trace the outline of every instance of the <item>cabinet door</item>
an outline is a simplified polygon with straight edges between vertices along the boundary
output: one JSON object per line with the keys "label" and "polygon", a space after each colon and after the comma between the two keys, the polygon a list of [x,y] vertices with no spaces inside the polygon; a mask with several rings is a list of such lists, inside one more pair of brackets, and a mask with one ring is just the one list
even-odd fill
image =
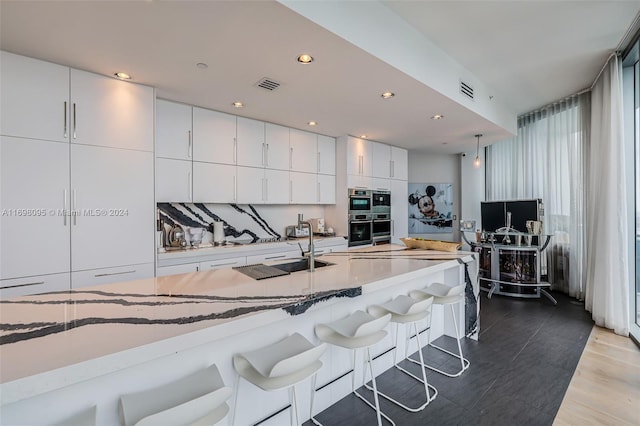
{"label": "cabinet door", "polygon": [[317,135],[313,133],[301,131],[302,130],[290,129],[290,139],[291,171],[311,173],[317,173]]}
{"label": "cabinet door", "polygon": [[236,146],[236,116],[228,114],[196,107],[193,107],[193,160],[196,161],[225,164],[235,164]]}
{"label": "cabinet door", "polygon": [[224,164],[205,163],[193,161],[193,202],[206,203],[236,203],[236,166]]}
{"label": "cabinet door", "polygon": [[317,145],[318,149],[318,161],[317,172],[321,174],[334,175],[336,174],[336,143],[335,138],[322,135],[318,135]]}
{"label": "cabinet door", "polygon": [[370,188],[373,189],[377,190],[390,191],[391,189],[391,179],[387,178],[372,177],[371,179],[371,183]]}
{"label": "cabinet door", "polygon": [[[261,204],[265,202],[265,197],[266,187],[264,169],[238,166],[236,169],[237,195],[237,202],[240,203]],[[288,186],[285,192],[287,196],[289,195]]]}
{"label": "cabinet door", "polygon": [[335,176],[331,175],[325,175],[317,174],[318,192],[318,204],[336,204],[336,180]]}
{"label": "cabinet door", "polygon": [[403,180],[408,180],[408,151],[404,149],[391,146],[391,169],[392,173],[391,177],[394,179]]}
{"label": "cabinet door", "polygon": [[213,260],[202,262],[201,261],[199,267],[200,271],[204,271],[213,269],[226,268],[230,268],[236,266],[241,266],[246,264],[246,257],[242,257],[237,257],[222,259]]}
{"label": "cabinet door", "polygon": [[372,152],[372,156],[371,160],[372,166],[372,177],[391,178],[391,150],[389,145],[384,144],[376,142],[371,142]]}
{"label": "cabinet door", "polygon": [[265,202],[269,204],[289,204],[290,195],[288,191],[289,188],[290,172],[288,171],[275,170],[265,169]]}
{"label": "cabinet door", "polygon": [[146,263],[148,264],[128,265],[110,268],[103,268],[83,271],[71,272],[71,288],[75,289],[83,287],[93,286],[134,280],[154,277],[154,267],[153,263]]}
{"label": "cabinet door", "polygon": [[408,182],[399,180],[391,179],[391,208],[392,230],[392,243],[402,244],[399,238],[407,237],[408,233]]}
{"label": "cabinet door", "polygon": [[159,99],[156,102],[156,157],[168,158],[184,160],[190,160],[192,156],[192,106]]}
{"label": "cabinet door", "polygon": [[266,168],[282,170],[289,170],[290,128],[269,123],[266,123],[265,131],[266,149],[266,161],[265,166]]}
{"label": "cabinet door", "polygon": [[[17,297],[25,295],[38,294],[49,292],[66,291],[70,291],[70,273],[46,275],[34,276],[23,278],[4,280],[0,280],[0,299],[5,300],[9,298]],[[52,309],[60,309],[62,313],[66,309],[64,303]]]}
{"label": "cabinet door", "polygon": [[71,169],[72,209],[78,211],[78,215],[72,218],[71,243],[71,266],[73,271],[147,263],[153,263],[155,250],[154,226],[155,210],[153,195],[153,153],[82,145],[71,145]]}
{"label": "cabinet door", "polygon": [[154,95],[151,87],[131,83],[83,71],[71,69],[71,81],[70,85],[71,101],[71,142],[82,144],[147,151],[153,152]]}
{"label": "cabinet door", "polygon": [[295,204],[314,204],[318,202],[318,193],[317,174],[313,173],[290,172],[290,176],[291,194],[290,203]]}
{"label": "cabinet door", "polygon": [[0,56],[0,108],[2,115],[0,122],[0,134],[5,135],[54,141],[68,141],[69,129],[69,68],[54,64],[1,51]]}
{"label": "cabinet door", "polygon": [[237,119],[237,165],[256,167],[263,167],[265,164],[266,149],[265,138],[265,123],[260,121],[239,117]]}
{"label": "cabinet door", "polygon": [[192,202],[192,161],[158,158],[156,160],[156,202]]}
{"label": "cabinet door", "polygon": [[69,205],[69,144],[2,136],[0,140],[0,251],[0,279],[68,272],[70,267],[70,247],[69,242],[70,218],[66,216]]}
{"label": "cabinet door", "polygon": [[370,189],[372,184],[372,178],[370,177],[359,175],[347,175],[347,188],[353,188]]}
{"label": "cabinet door", "polygon": [[347,173],[352,175],[371,176],[371,171],[372,167],[371,162],[371,144],[369,141],[358,138],[348,137],[347,148]]}
{"label": "cabinet door", "polygon": [[200,263],[190,263],[186,264],[176,265],[161,267],[156,268],[156,276],[159,277],[180,274],[195,272],[200,270]]}

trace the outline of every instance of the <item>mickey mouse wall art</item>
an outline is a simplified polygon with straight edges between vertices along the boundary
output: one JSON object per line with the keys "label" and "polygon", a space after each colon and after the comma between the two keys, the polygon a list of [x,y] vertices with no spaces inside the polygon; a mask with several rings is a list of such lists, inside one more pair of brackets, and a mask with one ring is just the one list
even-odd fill
{"label": "mickey mouse wall art", "polygon": [[447,233],[453,231],[452,210],[453,212],[453,197],[452,184],[430,184],[410,183],[408,200],[409,206],[409,234],[434,233]]}

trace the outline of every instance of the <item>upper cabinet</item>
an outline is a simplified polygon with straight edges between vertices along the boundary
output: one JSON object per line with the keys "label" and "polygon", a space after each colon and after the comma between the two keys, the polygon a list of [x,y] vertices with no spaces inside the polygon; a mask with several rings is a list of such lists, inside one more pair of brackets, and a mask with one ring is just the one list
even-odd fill
{"label": "upper cabinet", "polygon": [[372,142],[373,168],[373,176],[377,178],[393,179],[404,180],[408,180],[408,154],[406,149],[399,148],[376,142]]}
{"label": "upper cabinet", "polygon": [[237,116],[237,164],[242,166],[257,167],[264,167],[266,162],[265,124],[264,122]]}
{"label": "upper cabinet", "polygon": [[404,181],[408,180],[408,150],[391,146],[391,179],[404,180]]}
{"label": "upper cabinet", "polygon": [[265,132],[265,167],[270,169],[283,170],[289,170],[289,157],[290,135],[290,129],[286,127],[269,123],[266,123]]}
{"label": "upper cabinet", "polygon": [[156,104],[156,157],[183,160],[191,160],[193,152],[192,117],[192,107],[188,105],[157,99]]}
{"label": "upper cabinet", "polygon": [[366,176],[372,176],[372,153],[373,149],[370,141],[349,136],[347,140],[347,174],[351,175]]}
{"label": "upper cabinet", "polygon": [[63,142],[69,142],[69,68],[62,66],[1,51],[0,56],[0,99],[2,118],[0,122],[0,131],[2,135]]}
{"label": "upper cabinet", "polygon": [[291,159],[290,170],[296,172],[317,173],[317,135],[313,133],[303,131],[295,129],[291,129],[290,134],[290,153]]}
{"label": "upper cabinet", "polygon": [[231,165],[236,163],[236,116],[229,114],[219,112],[196,107],[193,107],[193,160],[196,161]]}
{"label": "upper cabinet", "polygon": [[335,138],[322,135],[318,135],[317,140],[318,161],[317,170],[318,174],[331,175],[336,175],[336,142]]}
{"label": "upper cabinet", "polygon": [[145,151],[153,152],[153,91],[151,87],[143,86],[87,72],[71,69],[71,81],[70,130],[71,143]]}

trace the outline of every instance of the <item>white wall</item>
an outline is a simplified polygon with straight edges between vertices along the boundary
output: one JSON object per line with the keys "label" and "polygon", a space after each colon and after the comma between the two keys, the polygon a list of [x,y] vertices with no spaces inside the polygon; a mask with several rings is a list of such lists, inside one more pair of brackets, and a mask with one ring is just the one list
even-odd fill
{"label": "white wall", "polygon": [[461,186],[460,173],[460,162],[458,154],[448,155],[418,154],[414,152],[409,152],[409,183],[452,183],[454,189],[453,200],[454,204],[453,209],[453,213],[456,220],[453,221],[453,233],[421,234],[408,234],[412,237],[417,237],[441,240],[446,241],[460,241],[459,229],[460,209],[460,190]]}
{"label": "white wall", "polygon": [[[481,218],[480,205],[481,201],[485,201],[485,153],[483,148],[479,153],[481,164],[479,168],[474,167],[475,152],[467,153],[466,156],[459,155],[461,191],[461,206],[459,220],[476,220],[476,229],[480,229],[481,225]],[[467,233],[467,238],[472,242],[474,237],[473,233]],[[462,249],[469,250],[469,246],[465,244]]]}

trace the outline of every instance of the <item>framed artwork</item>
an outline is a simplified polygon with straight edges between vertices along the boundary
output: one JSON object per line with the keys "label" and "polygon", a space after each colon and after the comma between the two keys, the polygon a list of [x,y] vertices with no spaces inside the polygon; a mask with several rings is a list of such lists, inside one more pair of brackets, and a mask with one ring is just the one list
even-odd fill
{"label": "framed artwork", "polygon": [[408,183],[409,225],[408,234],[414,234],[447,233],[453,233],[453,184],[449,183]]}

